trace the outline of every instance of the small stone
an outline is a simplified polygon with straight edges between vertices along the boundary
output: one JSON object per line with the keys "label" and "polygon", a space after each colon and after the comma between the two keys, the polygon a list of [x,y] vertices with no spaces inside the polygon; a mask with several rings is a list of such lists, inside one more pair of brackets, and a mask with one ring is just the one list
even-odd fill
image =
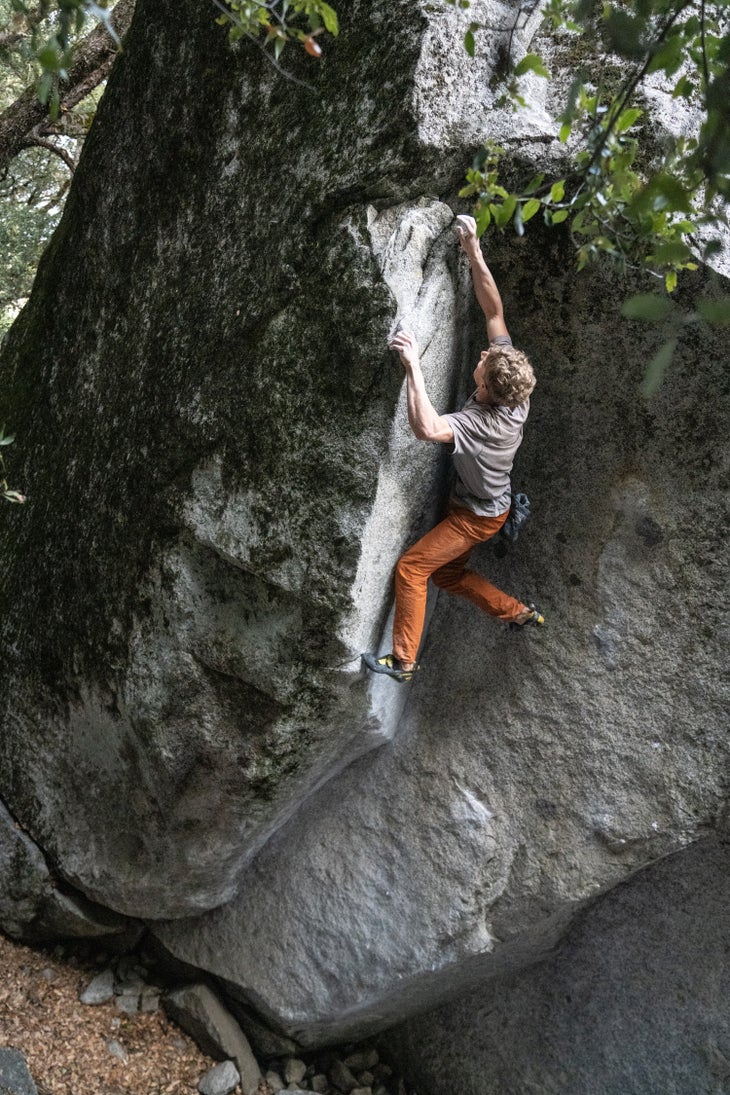
{"label": "small stone", "polygon": [[307,1066],[305,1062],[297,1058],[290,1058],[285,1062],[284,1073],[284,1078],[287,1084],[294,1083],[298,1085],[305,1077],[307,1070]]}
{"label": "small stone", "polygon": [[115,1001],[116,1009],[126,1014],[136,1014],[139,1010],[139,995],[124,994],[116,997]]}
{"label": "small stone", "polygon": [[7,1092],[11,1095],[38,1095],[38,1090],[29,1071],[23,1054],[14,1048],[2,1047],[0,1051],[0,1091]]}
{"label": "small stone", "polygon": [[140,1010],[144,1013],[154,1013],[159,1010],[160,1002],[160,993],[143,995],[140,1002]]}
{"label": "small stone", "polygon": [[358,1074],[357,1079],[359,1084],[364,1087],[372,1087],[375,1080],[375,1077],[373,1073],[369,1071],[365,1071]]}
{"label": "small stone", "polygon": [[234,1018],[214,992],[205,984],[190,984],[165,995],[162,1000],[163,1005],[172,1019],[195,1040],[203,1051],[214,1057],[231,1059],[235,1061],[241,1080],[243,1095],[250,1095],[258,1088],[261,1077],[259,1065],[243,1032]]}
{"label": "small stone", "polygon": [[329,1075],[332,1082],[339,1091],[344,1095],[349,1095],[357,1086],[357,1080],[351,1071],[343,1061],[339,1060],[335,1060],[330,1069]]}
{"label": "small stone", "polygon": [[122,955],[118,960],[116,964],[116,973],[118,981],[123,981],[128,977],[134,975],[140,976],[143,980],[147,971],[139,962],[136,955]]}
{"label": "small stone", "polygon": [[378,1052],[374,1049],[355,1052],[347,1056],[344,1063],[354,1072],[357,1073],[374,1069],[379,1062],[379,1057]]}
{"label": "small stone", "polygon": [[101,973],[94,977],[80,996],[80,1000],[83,1004],[92,1006],[102,1004],[112,1000],[114,993],[114,981],[112,969],[106,969]]}
{"label": "small stone", "polygon": [[51,968],[47,968],[43,970],[42,975],[45,981],[50,982],[54,980],[56,976],[56,972]]}
{"label": "small stone", "polygon": [[312,1091],[321,1093],[323,1095],[329,1090],[329,1083],[326,1075],[322,1073],[313,1075],[311,1082]]}
{"label": "small stone", "polygon": [[140,995],[146,986],[144,980],[136,974],[130,974],[122,979],[118,979],[115,983],[114,990],[117,995]]}
{"label": "small stone", "polygon": [[116,1016],[110,1020],[110,1027],[114,1030],[120,1029],[122,1021],[120,1017]]}
{"label": "small stone", "polygon": [[110,1053],[122,1062],[122,1063],[127,1064],[129,1059],[126,1051],[122,1045],[116,1040],[111,1040],[107,1042],[107,1047]]}
{"label": "small stone", "polygon": [[373,1071],[376,1078],[383,1080],[389,1079],[392,1075],[393,1071],[390,1066],[383,1062],[379,1062],[376,1066],[373,1067]]}
{"label": "small stone", "polygon": [[265,1076],[265,1080],[271,1089],[274,1095],[278,1095],[278,1092],[283,1091],[286,1085],[278,1073],[272,1071],[268,1071]]}
{"label": "small stone", "polygon": [[351,1093],[351,1095],[373,1095],[371,1087],[367,1086],[368,1087],[358,1087],[354,1089]]}
{"label": "small stone", "polygon": [[233,1061],[225,1061],[213,1067],[202,1077],[198,1085],[198,1091],[203,1095],[228,1095],[239,1085],[240,1075]]}
{"label": "small stone", "polygon": [[378,1083],[376,1087],[373,1090],[373,1095],[389,1095],[388,1089],[382,1084]]}

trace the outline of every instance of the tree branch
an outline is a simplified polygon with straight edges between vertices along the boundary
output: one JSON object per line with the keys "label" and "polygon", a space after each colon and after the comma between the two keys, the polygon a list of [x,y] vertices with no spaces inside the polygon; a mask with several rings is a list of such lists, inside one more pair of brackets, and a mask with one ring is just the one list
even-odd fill
{"label": "tree branch", "polygon": [[60,158],[68,168],[72,174],[75,169],[75,162],[71,155],[62,147],[43,137],[34,135],[28,138],[22,146],[21,150],[33,147],[40,147],[52,152]]}
{"label": "tree branch", "polygon": [[[116,56],[117,48],[112,38],[103,26],[98,26],[76,46],[67,79],[61,86],[61,111],[70,110],[107,76]],[[6,170],[11,161],[27,144],[35,127],[43,125],[47,118],[47,107],[38,100],[36,88],[32,86],[26,89],[0,116],[0,173]],[[134,9],[134,0],[119,0],[111,15],[112,24],[120,40],[126,32],[130,24]]]}

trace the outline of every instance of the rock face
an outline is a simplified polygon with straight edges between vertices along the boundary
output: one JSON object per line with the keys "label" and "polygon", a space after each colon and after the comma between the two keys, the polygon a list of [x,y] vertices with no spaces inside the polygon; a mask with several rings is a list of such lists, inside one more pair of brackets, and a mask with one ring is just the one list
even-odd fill
{"label": "rock face", "polygon": [[92,937],[118,934],[133,927],[133,922],[89,901],[80,894],[65,892],[52,876],[42,852],[12,818],[5,807],[0,802],[0,876],[2,883],[0,894],[0,929],[12,937],[38,941],[57,938]]}
{"label": "rock face", "polygon": [[651,867],[630,883],[621,885],[579,919],[553,958],[512,978],[499,978],[436,1013],[414,1021],[389,1036],[390,1047],[408,1065],[419,1092],[436,1095],[454,1084],[462,1095],[502,1095],[532,1091],[553,1095],[612,1095],[661,1091],[670,1095],[727,1091],[730,1078],[730,1024],[726,1004],[730,981],[726,912],[730,898],[730,846],[708,839]]}
{"label": "rock face", "polygon": [[[320,67],[304,69],[313,94],[283,80],[253,52],[229,47],[206,11],[191,1],[141,2],[84,154],[63,221],[2,357],[9,426],[25,443],[29,505],[8,518],[4,560],[6,672],[0,791],[65,880],[96,901],[150,921],[155,935],[174,956],[218,976],[232,1001],[306,1046],[372,1033],[478,987],[542,960],[586,904],[648,865],[724,827],[727,690],[723,687],[726,543],[721,522],[728,472],[721,465],[728,395],[723,338],[699,327],[683,340],[663,388],[648,402],[638,392],[657,334],[618,320],[619,301],[634,287],[599,269],[576,275],[568,239],[534,226],[525,238],[490,238],[490,262],[503,294],[510,334],[534,361],[539,383],[513,483],[532,497],[535,517],[515,549],[501,558],[488,546],[475,559],[501,586],[540,605],[549,620],[544,634],[513,634],[454,599],[437,600],[414,687],[362,679],[356,654],[381,640],[390,602],[389,576],[400,549],[431,523],[448,490],[441,453],[412,439],[406,424],[400,371],[383,346],[398,321],[416,330],[431,398],[445,410],[463,395],[484,331],[451,230],[460,181],[475,144],[491,135],[512,149],[512,171],[547,167],[562,155],[549,105],[522,116],[491,111],[493,52],[472,63],[460,47],[463,12],[436,13],[412,0],[352,3],[342,36]],[[467,17],[511,25],[514,11],[477,4]],[[443,1091],[441,1072],[426,1061],[423,1082]],[[707,272],[687,282],[687,293],[716,286]],[[485,35],[480,49],[498,51],[498,36]],[[177,96],[168,96],[171,71],[181,76]]]}
{"label": "rock face", "polygon": [[724,538],[720,519],[723,474],[712,458],[722,433],[703,392],[727,399],[719,339],[686,349],[675,373],[651,404],[639,402],[635,388],[651,352],[644,338],[627,327],[602,335],[609,283],[596,274],[577,281],[558,248],[532,260],[529,279],[505,259],[511,240],[496,251],[495,268],[507,300],[528,302],[507,317],[512,334],[537,364],[539,380],[516,480],[535,501],[535,518],[513,552],[501,559],[487,546],[478,563],[500,585],[540,604],[549,620],[544,633],[513,634],[454,599],[440,596],[396,740],[325,786],[255,859],[240,898],[205,917],[155,929],[175,955],[223,976],[303,1043],[359,1036],[478,978],[540,958],[582,903],[640,868],[702,836],[724,814],[727,694],[722,669]]}
{"label": "rock face", "polygon": [[[380,269],[368,225],[369,198],[405,191],[418,144],[413,130],[412,73],[419,60],[418,5],[403,5],[386,19],[357,4],[339,50],[323,65],[305,70],[314,83],[307,94],[255,55],[228,46],[224,32],[195,2],[140,5],[60,227],[40,269],[33,297],[3,352],[3,402],[23,438],[29,499],[22,521],[10,515],[4,534],[5,733],[0,754],[1,786],[13,811],[32,832],[63,876],[89,896],[127,914],[174,917],[221,904],[238,889],[252,854],[316,785],[392,733],[397,719],[361,678],[356,654],[378,631],[387,612],[387,590],[372,602],[393,555],[434,507],[432,471],[438,454],[419,451],[397,485],[412,504],[396,514],[385,544],[377,540],[385,518],[374,514],[380,464],[403,443],[402,424],[390,440],[400,378],[384,346],[398,306]],[[401,230],[417,237],[408,272],[421,272],[447,223],[427,210],[404,213]],[[393,73],[377,102],[358,95],[377,61]],[[425,303],[443,341],[455,329],[453,287],[440,311]],[[377,583],[358,575],[362,538],[370,530],[368,552],[381,556]],[[429,367],[444,397],[453,388],[438,337]],[[257,139],[264,130],[288,135],[273,155]],[[350,103],[361,101],[360,126],[353,127]],[[390,230],[374,226],[380,244],[390,239]],[[169,79],[184,79],[173,101]]]}

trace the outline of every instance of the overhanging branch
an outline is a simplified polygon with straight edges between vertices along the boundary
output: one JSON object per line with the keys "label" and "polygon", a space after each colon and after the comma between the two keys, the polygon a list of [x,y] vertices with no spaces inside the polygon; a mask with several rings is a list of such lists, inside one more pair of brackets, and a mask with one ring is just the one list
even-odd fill
{"label": "overhanging branch", "polygon": [[[103,26],[98,26],[77,45],[67,79],[60,88],[61,98],[60,105],[61,111],[68,111],[75,106],[106,78],[116,57],[117,49],[115,42]],[[4,172],[12,160],[29,142],[34,143],[33,131],[43,126],[47,119],[47,107],[38,101],[36,87],[28,87],[0,116],[0,175]],[[134,9],[134,0],[119,0],[111,15],[111,22],[120,40],[129,28]]]}

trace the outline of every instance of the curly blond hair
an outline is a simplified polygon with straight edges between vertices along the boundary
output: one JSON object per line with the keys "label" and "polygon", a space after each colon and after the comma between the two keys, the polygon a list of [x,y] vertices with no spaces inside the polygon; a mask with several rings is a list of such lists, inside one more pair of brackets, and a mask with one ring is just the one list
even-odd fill
{"label": "curly blond hair", "polygon": [[536,381],[532,367],[526,355],[512,346],[495,345],[490,349],[485,360],[485,380],[490,397],[497,404],[513,408],[525,402],[535,387]]}

